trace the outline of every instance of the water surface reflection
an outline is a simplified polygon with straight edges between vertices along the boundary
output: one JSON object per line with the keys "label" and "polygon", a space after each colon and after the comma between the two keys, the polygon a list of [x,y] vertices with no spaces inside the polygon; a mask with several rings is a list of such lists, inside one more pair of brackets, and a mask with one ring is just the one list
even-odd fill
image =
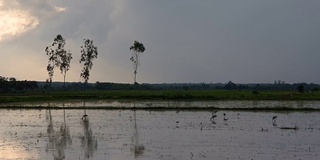
{"label": "water surface reflection", "polygon": [[46,151],[48,152],[52,152],[54,159],[58,160],[62,160],[66,158],[65,153],[65,149],[70,145],[72,145],[72,139],[70,133],[69,126],[68,128],[65,116],[65,110],[63,110],[63,122],[60,126],[60,128],[55,128],[54,126],[51,110],[46,110],[46,119],[48,123],[47,129],[48,139],[48,143],[46,146]]}
{"label": "water surface reflection", "polygon": [[[83,134],[80,136],[81,144],[82,149],[83,147],[85,158],[88,159],[92,158],[93,156],[94,151],[97,150],[98,146],[98,144],[97,140],[93,134],[92,129],[90,125],[89,117],[87,117],[82,119],[81,124],[83,130]],[[86,113],[85,114],[86,116]]]}
{"label": "water surface reflection", "polygon": [[134,111],[134,131],[132,139],[132,143],[133,145],[132,149],[134,153],[134,157],[136,158],[141,155],[143,154],[144,150],[145,150],[144,145],[142,145],[139,141],[139,136],[137,123],[136,116],[136,112],[134,109],[133,113]]}
{"label": "water surface reflection", "polygon": [[[216,112],[208,111],[178,111],[110,110],[44,110],[14,110],[0,109],[0,121],[1,125],[0,136],[0,157],[5,160],[12,159],[46,159],[50,160],[77,159],[107,159],[111,160],[122,159],[319,159],[320,145],[319,139],[320,129],[320,112],[257,112],[220,110]],[[299,129],[293,130],[280,128],[299,125]],[[277,127],[273,126],[273,116],[277,116]],[[86,119],[82,119],[84,113],[88,115]]]}

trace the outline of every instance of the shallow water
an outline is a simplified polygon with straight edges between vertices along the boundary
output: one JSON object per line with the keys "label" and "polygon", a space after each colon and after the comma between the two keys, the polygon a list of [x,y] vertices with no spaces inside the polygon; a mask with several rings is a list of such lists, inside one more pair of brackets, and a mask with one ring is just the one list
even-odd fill
{"label": "shallow water", "polygon": [[280,108],[278,107],[297,109],[297,108],[320,109],[320,101],[287,101],[265,100],[255,101],[251,100],[239,101],[236,100],[232,101],[185,101],[163,100],[151,100],[149,101],[145,100],[141,101],[137,101],[115,100],[102,100],[98,101],[94,100],[92,101],[86,100],[88,101],[66,101],[46,102],[16,103],[12,103],[0,104],[0,108],[40,108],[49,109],[47,108],[61,109],[65,108],[70,109],[84,108],[107,109],[130,109],[135,108],[150,109],[154,108],[171,109],[180,109],[196,108],[205,109],[216,108],[221,109],[240,108],[244,108],[248,109],[253,108]]}
{"label": "shallow water", "polygon": [[[0,159],[82,159],[106,159],[110,160],[125,159],[192,159],[196,160],[201,159],[319,159],[320,147],[320,112],[259,112],[237,111],[226,111],[220,110],[216,113],[216,117],[210,121],[212,111],[188,111],[116,110],[76,110],[72,109],[66,110],[51,110],[45,109],[39,110],[27,109],[0,109],[0,122],[1,126],[0,135]],[[276,122],[272,121],[272,116],[277,116]],[[84,114],[88,115],[87,119],[81,119]],[[286,127],[290,129],[280,129]]]}

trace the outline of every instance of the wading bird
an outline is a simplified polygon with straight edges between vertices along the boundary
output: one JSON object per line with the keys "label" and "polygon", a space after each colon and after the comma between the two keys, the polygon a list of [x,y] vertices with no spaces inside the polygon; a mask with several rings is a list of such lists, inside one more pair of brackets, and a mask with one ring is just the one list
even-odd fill
{"label": "wading bird", "polygon": [[84,121],[85,121],[88,115],[86,114],[85,113],[81,119]]}
{"label": "wading bird", "polygon": [[225,121],[229,120],[228,119],[227,117],[226,119],[226,115],[227,114],[223,113],[224,118],[222,119]]}
{"label": "wading bird", "polygon": [[217,114],[217,111],[213,111],[215,112],[212,112],[212,118],[211,116],[210,121],[213,121],[216,116],[217,118],[216,112]]}
{"label": "wading bird", "polygon": [[277,126],[276,122],[277,116],[273,116],[272,118],[272,122],[273,126]]}
{"label": "wading bird", "polygon": [[213,124],[217,124],[216,123],[214,120],[215,117],[217,117],[216,112],[218,111],[214,111],[213,113],[212,111],[212,118],[211,116],[210,120]]}

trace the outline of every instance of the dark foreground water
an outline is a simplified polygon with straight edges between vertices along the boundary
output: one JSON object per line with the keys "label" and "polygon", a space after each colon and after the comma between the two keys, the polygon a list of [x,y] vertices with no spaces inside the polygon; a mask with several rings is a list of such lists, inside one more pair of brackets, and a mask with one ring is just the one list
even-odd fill
{"label": "dark foreground water", "polygon": [[[219,110],[214,119],[210,119],[213,111],[178,111],[173,110],[167,111],[139,110],[107,110],[103,109],[89,110],[80,109],[56,110],[43,109],[39,110],[29,109],[0,109],[0,159],[49,159],[75,159],[110,160],[153,159],[158,160],[183,159],[191,159],[195,160],[204,159],[267,159],[320,159],[320,116],[320,112],[262,112]],[[81,119],[84,114],[88,115],[86,119]],[[272,120],[272,116],[277,116],[276,121]]]}

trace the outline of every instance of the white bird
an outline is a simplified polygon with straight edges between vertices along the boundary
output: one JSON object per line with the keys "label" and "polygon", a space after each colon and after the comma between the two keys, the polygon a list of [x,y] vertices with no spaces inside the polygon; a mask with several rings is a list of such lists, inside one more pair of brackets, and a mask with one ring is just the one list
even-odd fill
{"label": "white bird", "polygon": [[223,113],[224,119],[222,120],[227,121],[229,119],[225,117],[226,115],[227,114]]}

